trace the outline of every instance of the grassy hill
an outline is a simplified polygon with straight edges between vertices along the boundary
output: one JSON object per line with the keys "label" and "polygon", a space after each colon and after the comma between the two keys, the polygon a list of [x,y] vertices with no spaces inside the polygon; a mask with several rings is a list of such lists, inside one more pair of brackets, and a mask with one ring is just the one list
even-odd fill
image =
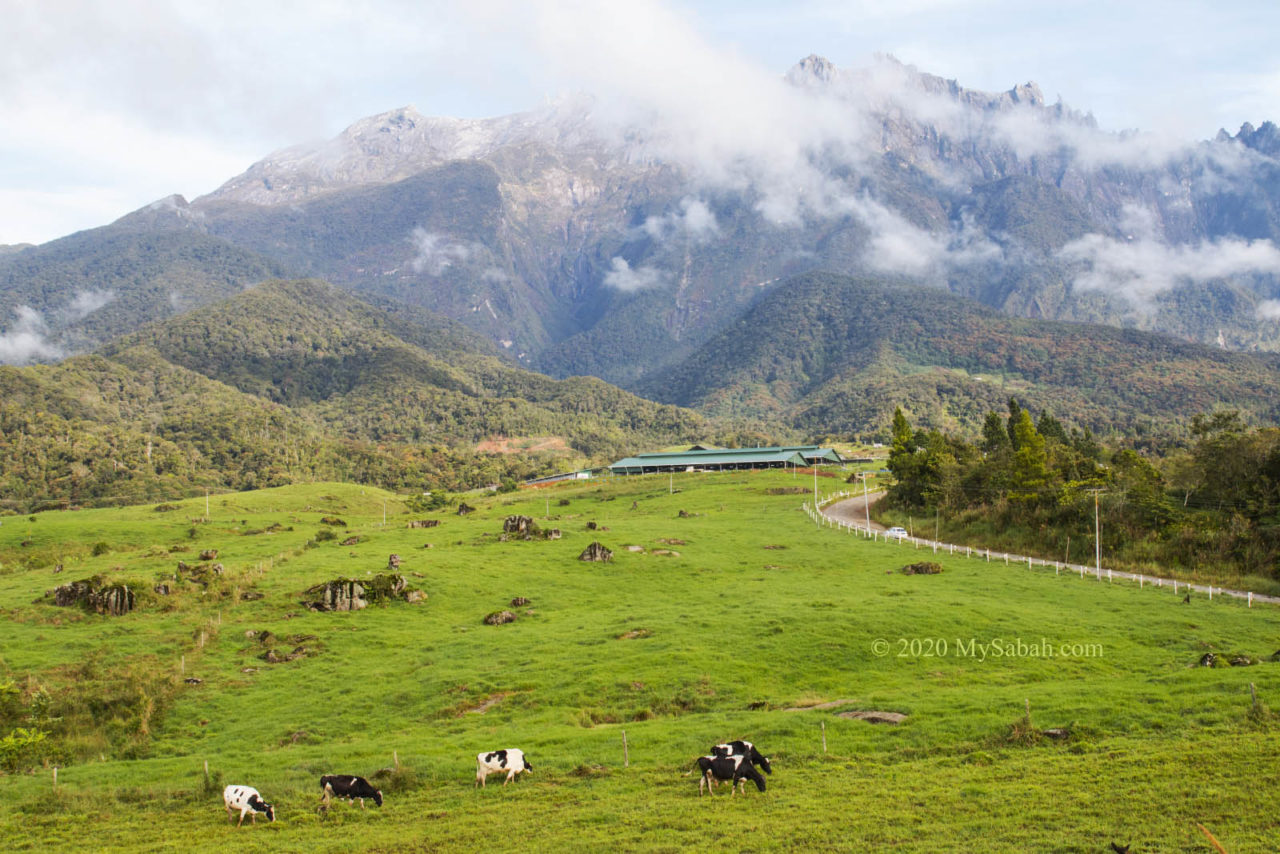
{"label": "grassy hill", "polygon": [[1274,391],[1280,381],[1280,363],[1275,356],[1233,353],[1133,330],[1012,318],[938,290],[818,272],[782,284],[678,367],[646,381],[639,391],[650,396],[721,416],[749,416],[783,420],[811,433],[884,429],[898,404],[924,426],[977,430],[986,411],[1001,411],[1010,395],[1037,411],[1047,411],[1098,432],[1164,429],[1194,413],[1228,405],[1270,422],[1280,414]]}
{"label": "grassy hill", "polygon": [[[1180,595],[866,541],[809,524],[799,507],[807,481],[762,474],[678,476],[671,494],[665,478],[621,479],[476,500],[472,516],[436,514],[440,527],[417,531],[394,495],[345,484],[315,484],[212,498],[166,506],[34,515],[0,525],[0,592],[7,643],[0,655],[4,724],[48,730],[48,752],[61,763],[56,792],[48,769],[0,777],[0,835],[50,851],[82,850],[89,825],[97,850],[273,851],[464,851],[512,838],[530,850],[677,851],[715,826],[722,846],[755,851],[1102,851],[1113,840],[1140,850],[1208,851],[1193,822],[1206,824],[1233,853],[1270,850],[1278,827],[1267,806],[1278,777],[1280,666],[1195,667],[1206,651],[1266,658],[1275,650],[1280,610]],[[737,736],[754,740],[774,761],[766,793],[699,798],[689,767],[712,743]],[[385,570],[388,553],[400,554],[405,580],[430,596],[425,602],[376,605],[355,613],[312,613],[298,604],[308,587],[340,575],[360,579]],[[99,574],[135,585],[140,607],[122,618],[99,617],[37,601],[55,584]],[[316,811],[319,776],[351,772],[378,779],[385,806]],[[473,790],[474,754],[500,747],[522,747],[536,772],[513,786]],[[239,830],[227,823],[219,792],[224,783],[254,784],[277,807],[278,822]],[[206,587],[183,582],[165,597],[151,588],[212,547],[226,570]],[[501,541],[502,519],[516,512],[563,531],[559,541]],[[615,550],[612,564],[579,563],[577,554],[595,538]],[[907,714],[897,726],[840,717],[848,709]],[[926,557],[944,566],[940,576],[906,576],[895,570]],[[1013,642],[1013,653],[981,658],[964,644]],[[508,626],[484,626],[483,616],[505,608],[517,616]],[[261,655],[305,647],[296,660],[270,664]]]}

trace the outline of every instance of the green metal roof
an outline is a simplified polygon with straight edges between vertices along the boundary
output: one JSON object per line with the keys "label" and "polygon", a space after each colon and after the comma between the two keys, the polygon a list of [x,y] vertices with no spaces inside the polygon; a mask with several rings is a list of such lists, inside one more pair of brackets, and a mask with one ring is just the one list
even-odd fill
{"label": "green metal roof", "polygon": [[611,470],[665,467],[697,467],[751,464],[786,463],[801,466],[807,464],[804,458],[798,451],[775,448],[730,449],[668,453],[642,454],[620,460],[608,466]]}

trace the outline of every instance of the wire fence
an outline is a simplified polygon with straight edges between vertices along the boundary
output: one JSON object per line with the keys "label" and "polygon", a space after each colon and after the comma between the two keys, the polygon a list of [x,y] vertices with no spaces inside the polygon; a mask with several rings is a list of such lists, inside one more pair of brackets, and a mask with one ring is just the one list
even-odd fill
{"label": "wire fence", "polygon": [[1025,565],[1029,570],[1037,567],[1054,570],[1055,575],[1076,574],[1081,578],[1092,576],[1098,581],[1114,582],[1120,581],[1137,583],[1139,587],[1171,588],[1173,593],[1206,593],[1209,599],[1225,596],[1245,600],[1249,608],[1256,602],[1280,604],[1280,597],[1271,596],[1210,585],[1204,585],[1146,574],[1110,569],[1097,564],[1091,566],[1022,555],[942,542],[910,535],[894,535],[872,528],[868,523],[858,524],[833,517],[826,512],[827,506],[851,499],[864,498],[863,494],[839,490],[814,503],[805,502],[803,508],[809,518],[818,526],[841,531],[901,548],[930,549],[933,554],[943,553],[992,562],[1003,562],[1006,566]]}

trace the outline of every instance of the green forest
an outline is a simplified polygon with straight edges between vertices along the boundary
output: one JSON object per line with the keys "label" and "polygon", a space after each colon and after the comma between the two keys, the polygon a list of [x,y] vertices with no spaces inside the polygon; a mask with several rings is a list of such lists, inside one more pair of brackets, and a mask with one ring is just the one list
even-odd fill
{"label": "green forest", "polygon": [[1105,565],[1128,569],[1174,571],[1188,578],[1237,581],[1261,592],[1280,592],[1280,428],[1247,426],[1237,410],[1194,415],[1186,424],[1186,441],[1101,442],[1086,428],[1067,428],[1049,412],[1034,415],[1011,397],[1004,413],[988,412],[978,441],[969,441],[935,429],[914,429],[900,408],[894,412],[889,467],[896,480],[886,497],[893,516],[919,520],[950,538],[996,548],[1015,548],[1049,558],[1091,563],[1100,556]]}

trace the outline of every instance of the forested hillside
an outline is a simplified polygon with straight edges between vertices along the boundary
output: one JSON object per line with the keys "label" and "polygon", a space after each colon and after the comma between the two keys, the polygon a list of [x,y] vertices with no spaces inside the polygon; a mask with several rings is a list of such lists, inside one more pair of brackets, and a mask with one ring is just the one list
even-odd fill
{"label": "forested hillside", "polygon": [[[213,489],[241,489],[320,479],[346,480],[397,489],[468,488],[609,458],[644,447],[706,437],[709,425],[692,412],[646,401],[592,378],[555,381],[508,365],[485,346],[470,346],[472,334],[441,318],[424,327],[374,309],[319,281],[274,281],[225,302],[154,326],[113,343],[99,354],[69,359],[57,365],[0,369],[0,469],[7,509],[22,510],[46,500],[57,505],[153,500]],[[548,452],[504,455],[477,452],[481,440],[539,437]]]}
{"label": "forested hillside", "polygon": [[1169,430],[1188,414],[1228,405],[1269,423],[1280,414],[1280,360],[1273,356],[1233,353],[1134,330],[1013,318],[938,290],[908,284],[814,272],[785,282],[676,368],[649,379],[640,389],[649,396],[716,415],[783,420],[806,432],[881,431],[899,404],[920,425],[976,432],[986,412],[1002,408],[1010,396],[1100,433]]}

